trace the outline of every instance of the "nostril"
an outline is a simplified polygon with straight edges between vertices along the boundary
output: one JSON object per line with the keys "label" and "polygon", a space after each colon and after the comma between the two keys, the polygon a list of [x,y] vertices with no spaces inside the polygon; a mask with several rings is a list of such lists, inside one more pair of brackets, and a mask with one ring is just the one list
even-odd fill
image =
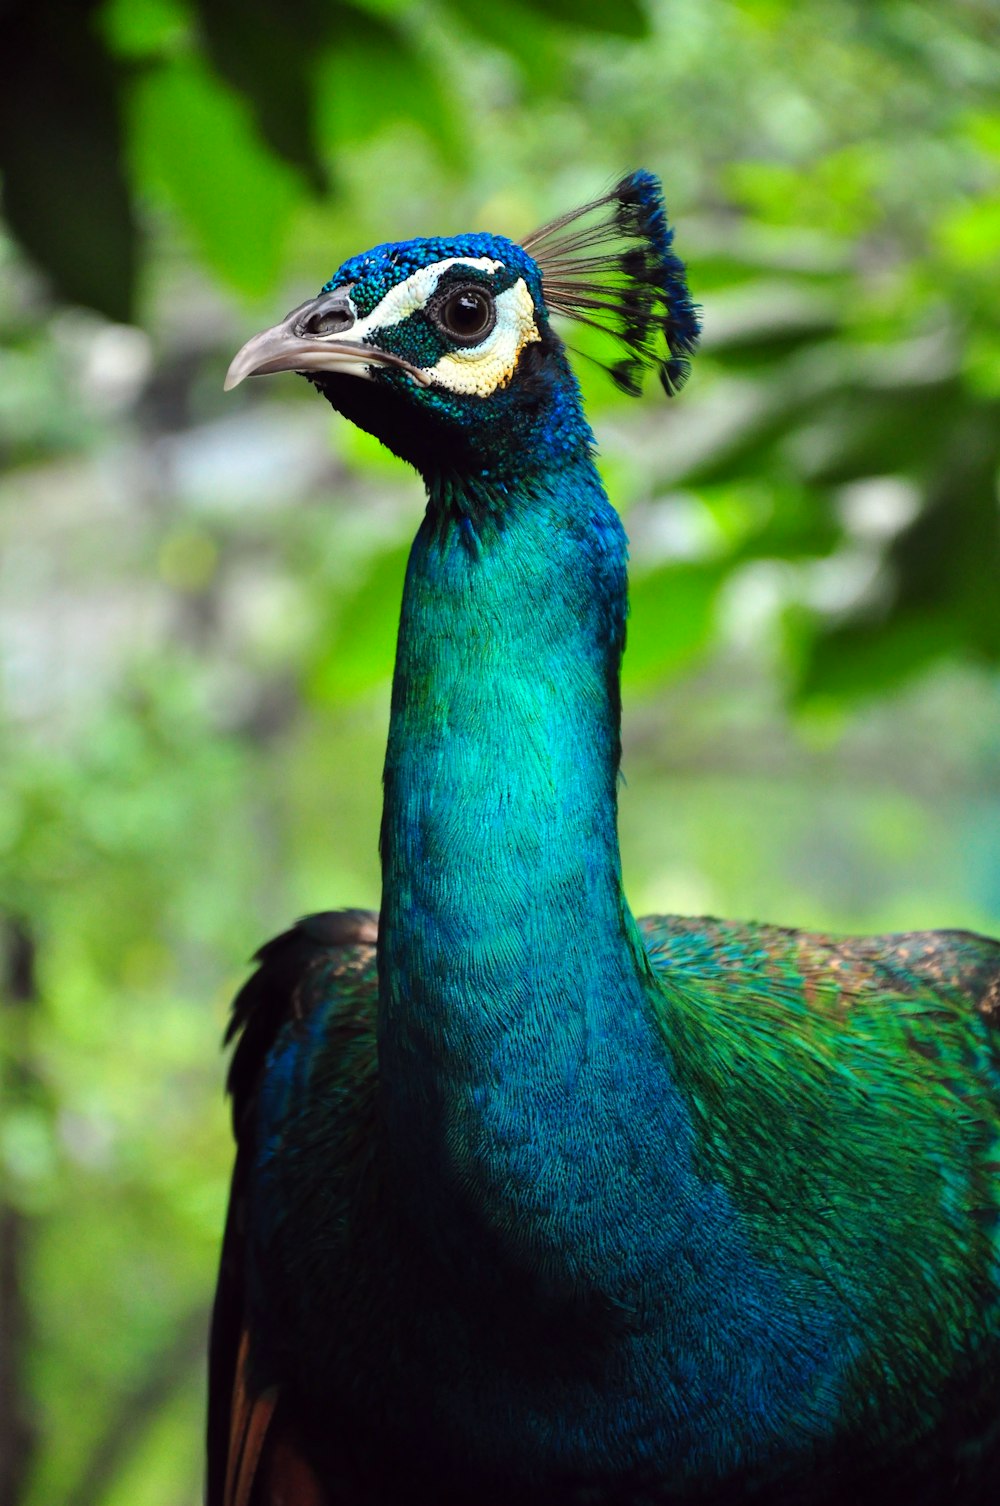
{"label": "nostril", "polygon": [[349,330],[355,321],[355,313],[347,297],[341,292],[305,308],[296,324],[296,333],[301,336],[322,337],[341,334]]}
{"label": "nostril", "polygon": [[350,328],[354,321],[353,317],[347,309],[336,309],[320,313],[314,313],[304,323],[303,332],[315,336],[323,336],[342,332]]}

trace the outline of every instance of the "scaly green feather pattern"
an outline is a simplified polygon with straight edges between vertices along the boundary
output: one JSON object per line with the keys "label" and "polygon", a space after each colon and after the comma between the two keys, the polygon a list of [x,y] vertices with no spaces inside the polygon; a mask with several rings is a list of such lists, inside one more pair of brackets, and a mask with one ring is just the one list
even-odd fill
{"label": "scaly green feather pattern", "polygon": [[[977,1351],[987,1330],[997,1334],[1000,1255],[1000,945],[965,932],[840,939],[770,927],[671,917],[643,921],[649,949],[665,984],[661,1020],[681,1089],[699,1129],[701,1172],[725,1185],[753,1230],[761,1258],[776,1260],[803,1291],[833,1288],[869,1341],[859,1359],[844,1410],[845,1438],[881,1429],[919,1441],[939,1421],[943,1396],[981,1361]],[[995,1383],[984,1374],[966,1397],[969,1448],[980,1449],[973,1418],[987,1415]]]}

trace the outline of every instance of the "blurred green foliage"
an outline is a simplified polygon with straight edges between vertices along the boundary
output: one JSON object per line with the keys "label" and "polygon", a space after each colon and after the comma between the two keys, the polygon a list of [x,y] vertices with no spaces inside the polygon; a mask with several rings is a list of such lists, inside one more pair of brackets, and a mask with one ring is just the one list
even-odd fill
{"label": "blurred green foliage", "polygon": [[341,0],[15,0],[0,11],[0,165],[9,238],[0,243],[0,695],[3,701],[0,884],[6,1000],[0,1011],[0,1505],[177,1506],[199,1499],[201,1354],[229,1160],[217,1040],[248,951],[300,911],[378,902],[379,770],[403,560],[420,508],[419,485],[291,378],[220,394],[227,359],[246,335],[314,291],[345,256],[381,239],[480,227],[518,235],[639,163],[660,171],[705,321],[704,351],[679,402],[631,404],[579,361],[608,484],[634,540],[622,825],[627,877],[637,909],[706,909],[827,927],[1000,926],[1000,538],[997,489],[1000,464],[1000,30],[994,1],[668,0],[652,3]]}

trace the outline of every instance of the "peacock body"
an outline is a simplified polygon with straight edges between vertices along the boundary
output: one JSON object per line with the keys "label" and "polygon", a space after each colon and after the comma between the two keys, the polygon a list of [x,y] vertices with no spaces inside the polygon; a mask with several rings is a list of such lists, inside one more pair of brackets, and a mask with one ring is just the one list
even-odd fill
{"label": "peacock body", "polygon": [[625,353],[612,374],[630,388],[649,364],[675,388],[698,333],[654,179],[640,173],[626,180],[577,227],[571,215],[521,245],[488,234],[383,246],[344,264],[318,297],[243,348],[229,376],[303,370],[335,407],[422,471],[429,497],[404,584],[385,773],[382,912],[315,915],[267,946],[234,1008],[231,1085],[238,1151],[213,1329],[209,1428],[209,1506],[636,1506],[678,1502],[992,1503],[1000,1473],[1000,943],[960,931],[846,939],[706,919],[632,918],[623,893],[616,827],[620,662],[626,630],[626,538],[593,465],[593,441],[551,311],[609,323]]}

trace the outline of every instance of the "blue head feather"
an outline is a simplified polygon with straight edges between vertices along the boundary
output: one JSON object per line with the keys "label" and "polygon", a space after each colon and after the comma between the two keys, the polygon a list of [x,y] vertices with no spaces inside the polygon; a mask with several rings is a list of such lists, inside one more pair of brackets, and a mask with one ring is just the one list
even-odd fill
{"label": "blue head feather", "polygon": [[[456,475],[473,480],[488,473],[493,481],[514,469],[543,468],[588,453],[594,441],[583,413],[578,385],[567,360],[563,344],[550,326],[538,264],[522,247],[504,237],[483,233],[382,244],[345,262],[324,285],[323,293],[346,289],[360,319],[374,319],[367,340],[419,370],[430,373],[457,348],[432,317],[432,303],[447,287],[481,286],[495,302],[522,284],[530,301],[531,336],[512,356],[510,367],[488,393],[458,390],[442,377],[420,386],[402,368],[374,368],[372,381],[359,383],[353,375],[316,373],[309,377],[343,415],[375,435],[397,454],[414,464],[431,483]],[[426,305],[409,308],[404,317],[378,322],[378,308],[392,291],[423,270],[452,262],[458,263],[441,274]],[[468,264],[491,262],[490,269]]]}
{"label": "blue head feather", "polygon": [[352,298],[363,315],[371,312],[391,288],[422,268],[444,260],[488,258],[502,263],[511,275],[503,284],[508,287],[518,277],[524,278],[537,308],[544,309],[540,271],[534,259],[517,244],[505,237],[486,233],[467,233],[452,237],[415,238],[407,241],[384,243],[345,261],[324,286],[322,292],[328,292],[352,283]]}

